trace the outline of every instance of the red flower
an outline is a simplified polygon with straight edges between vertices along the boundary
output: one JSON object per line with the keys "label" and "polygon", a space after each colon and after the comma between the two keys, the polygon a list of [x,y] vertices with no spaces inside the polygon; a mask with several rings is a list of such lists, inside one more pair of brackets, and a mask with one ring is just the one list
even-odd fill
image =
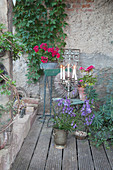
{"label": "red flower", "polygon": [[84,71],[89,72],[91,71],[91,70],[95,68],[92,64],[91,66],[90,66]]}
{"label": "red flower", "polygon": [[48,52],[52,52],[51,53],[54,51],[54,47],[50,48],[48,48]]}
{"label": "red flower", "polygon": [[47,43],[42,43],[40,46],[40,48],[44,50],[45,51],[47,51],[48,48]]}
{"label": "red flower", "polygon": [[80,67],[79,70],[84,70],[84,67]]}
{"label": "red flower", "polygon": [[60,54],[58,52],[56,57],[59,58],[60,58]]}
{"label": "red flower", "polygon": [[38,52],[39,50],[39,46],[36,46],[33,48],[35,52]]}
{"label": "red flower", "polygon": [[41,58],[42,63],[47,63],[48,62],[48,58],[43,56]]}

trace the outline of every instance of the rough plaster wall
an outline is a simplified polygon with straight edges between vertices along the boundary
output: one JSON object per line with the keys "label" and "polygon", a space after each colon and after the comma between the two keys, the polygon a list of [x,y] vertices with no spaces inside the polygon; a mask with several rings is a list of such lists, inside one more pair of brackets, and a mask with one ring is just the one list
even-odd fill
{"label": "rough plaster wall", "polygon": [[24,94],[23,88],[25,91],[26,95],[28,95],[30,97],[39,98],[39,82],[38,82],[35,84],[33,84],[33,83],[29,85],[27,82],[27,76],[26,78],[27,70],[27,57],[28,56],[24,55],[20,57],[21,58],[13,62],[14,66],[13,71],[13,75],[14,79],[16,82],[17,89],[18,87],[23,93]]}
{"label": "rough plaster wall", "polygon": [[0,23],[2,23],[6,25],[7,26],[8,25],[7,20],[7,0],[0,0]]}
{"label": "rough plaster wall", "polygon": [[95,2],[88,0],[85,1],[79,0],[78,3],[74,1],[68,2],[67,0],[67,3],[68,7],[66,11],[68,15],[67,21],[69,25],[68,26],[66,30],[67,35],[66,42],[67,43],[66,48],[75,48],[80,49],[81,53],[80,58],[81,63],[79,63],[83,66],[87,66],[90,64],[94,64],[97,69],[101,67],[112,66],[113,62],[113,44],[111,44],[111,41],[113,41],[113,2],[102,5],[105,1],[101,0],[95,0]]}

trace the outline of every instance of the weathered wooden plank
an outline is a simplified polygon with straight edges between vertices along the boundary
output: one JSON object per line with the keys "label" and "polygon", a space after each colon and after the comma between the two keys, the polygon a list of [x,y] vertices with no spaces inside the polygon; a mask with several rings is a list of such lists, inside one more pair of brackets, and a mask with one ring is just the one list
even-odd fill
{"label": "weathered wooden plank", "polygon": [[12,166],[11,170],[27,170],[30,161],[35,148],[35,147],[40,131],[43,124],[38,121],[36,120],[38,119],[36,119],[32,126],[32,127],[22,146],[20,151],[17,157],[14,162],[13,166]]}
{"label": "weathered wooden plank", "polygon": [[54,140],[52,135],[52,139],[51,143],[48,157],[46,165],[46,168],[44,169],[49,170],[61,170],[62,156],[62,149],[56,149],[54,146]]}
{"label": "weathered wooden plank", "polygon": [[112,170],[113,170],[113,146],[111,146],[110,149],[107,149],[105,148],[107,156],[109,160]]}
{"label": "weathered wooden plank", "polygon": [[92,159],[89,145],[88,140],[78,140],[77,138],[78,153],[78,160],[79,170],[94,170],[93,160]]}
{"label": "weathered wooden plank", "polygon": [[76,141],[75,136],[69,135],[68,136],[67,142],[67,146],[64,150],[63,160],[62,169],[63,170],[77,170],[78,169],[77,166],[77,156],[76,145]]}
{"label": "weathered wooden plank", "polygon": [[43,127],[42,132],[41,132],[39,140],[36,148],[32,159],[29,167],[29,170],[44,170],[45,165],[48,152],[49,144],[51,136],[52,130],[52,128],[47,128],[47,123],[45,123]]}
{"label": "weathered wooden plank", "polygon": [[94,161],[94,165],[96,170],[111,170],[111,169],[110,165],[106,156],[106,154],[104,150],[103,146],[98,147],[100,148],[96,148],[96,147],[91,145],[92,153]]}

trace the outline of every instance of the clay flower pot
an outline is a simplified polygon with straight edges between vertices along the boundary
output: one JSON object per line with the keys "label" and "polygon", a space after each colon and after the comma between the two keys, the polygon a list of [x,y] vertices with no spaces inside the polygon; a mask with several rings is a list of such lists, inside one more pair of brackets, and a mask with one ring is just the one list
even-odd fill
{"label": "clay flower pot", "polygon": [[54,130],[53,134],[54,138],[55,148],[60,149],[64,149],[66,147],[67,137],[67,133],[68,135],[67,131],[59,129],[54,128]]}
{"label": "clay flower pot", "polygon": [[78,89],[80,100],[85,101],[86,96],[84,90],[84,88],[82,87],[78,87]]}

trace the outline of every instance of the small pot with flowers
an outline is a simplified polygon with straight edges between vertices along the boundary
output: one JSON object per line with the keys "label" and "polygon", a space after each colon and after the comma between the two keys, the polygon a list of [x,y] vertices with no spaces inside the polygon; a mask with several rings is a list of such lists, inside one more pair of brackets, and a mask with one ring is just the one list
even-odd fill
{"label": "small pot with flowers", "polygon": [[85,96],[84,90],[86,86],[91,86],[95,85],[95,84],[97,80],[96,76],[94,76],[93,71],[95,68],[92,64],[90,67],[89,65],[89,67],[85,69],[84,67],[80,67],[79,69],[81,73],[81,77],[79,79],[78,86],[79,96],[81,100],[85,101],[86,94]]}
{"label": "small pot with flowers", "polygon": [[94,99],[88,99],[86,96],[86,98],[82,107],[83,108],[81,108],[76,112],[76,116],[74,117],[73,118],[73,122],[71,123],[76,124],[76,131],[74,132],[75,134],[76,138],[81,140],[86,138],[89,130],[89,128],[92,124],[93,123],[93,119],[95,118],[94,110],[95,106],[95,102]]}
{"label": "small pot with flowers", "polygon": [[[54,110],[54,115],[53,120],[54,124],[53,129],[54,127],[54,131],[53,135],[54,135],[55,148],[60,149],[62,149],[66,147],[67,139],[68,132],[69,132],[76,128],[76,124],[73,123],[73,120],[75,116],[74,108],[71,105],[71,99],[68,99],[66,96],[66,99],[63,98],[56,101],[57,105],[56,103]],[[56,109],[57,111],[57,112],[55,111]]]}
{"label": "small pot with flowers", "polygon": [[56,67],[58,62],[62,59],[61,54],[59,52],[59,48],[57,47],[50,47],[46,44],[48,43],[43,43],[39,46],[37,46],[37,45],[33,48],[36,53],[37,53],[39,62],[40,64],[40,68],[43,69],[49,69],[49,66],[52,68]]}

